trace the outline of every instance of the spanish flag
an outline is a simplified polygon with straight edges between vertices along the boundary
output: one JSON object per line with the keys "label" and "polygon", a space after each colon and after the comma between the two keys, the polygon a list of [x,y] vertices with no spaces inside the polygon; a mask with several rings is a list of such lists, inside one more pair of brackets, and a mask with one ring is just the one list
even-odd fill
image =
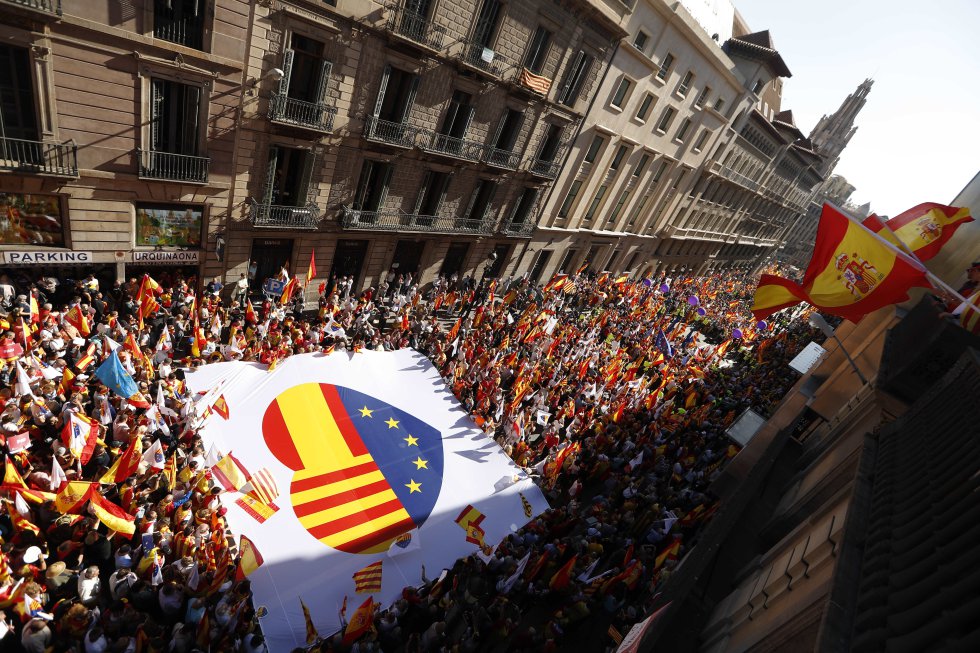
{"label": "spanish flag", "polygon": [[559,590],[568,586],[570,582],[572,571],[577,561],[577,553],[561,567],[553,576],[549,582],[549,588],[552,590]]}
{"label": "spanish flag", "polygon": [[260,567],[265,561],[253,543],[244,535],[240,535],[239,551],[240,555],[235,577],[236,580],[241,580]]}
{"label": "spanish flag", "polygon": [[245,318],[246,322],[253,324],[258,324],[258,318],[250,301],[246,299],[245,304]]}
{"label": "spanish flag", "polygon": [[758,321],[782,309],[806,302],[823,312],[842,317],[856,323],[868,313],[905,300],[909,289],[915,286],[929,287],[925,270],[910,259],[889,246],[866,228],[825,203],[818,228],[815,248],[801,284],[772,275],[762,275],[755,295],[752,312]]}
{"label": "spanish flag", "polygon": [[90,323],[78,304],[66,312],[64,318],[67,322],[76,328],[83,337],[88,337],[91,332]]}
{"label": "spanish flag", "polygon": [[119,507],[103,497],[99,492],[92,492],[90,495],[90,504],[97,518],[108,528],[118,533],[131,536],[135,533],[135,517],[128,514]]}
{"label": "spanish flag", "polygon": [[932,203],[922,203],[885,222],[875,215],[869,216],[862,224],[915,255],[921,262],[935,257],[962,224],[973,221],[968,208],[953,207]]}
{"label": "spanish flag", "polygon": [[655,561],[654,569],[659,569],[668,560],[677,560],[680,549],[681,543],[679,539],[675,538],[671,543],[656,556]]}
{"label": "spanish flag", "polygon": [[344,644],[350,644],[354,642],[371,628],[373,623],[374,606],[373,597],[369,597],[352,615],[350,620],[345,629],[343,640]]}
{"label": "spanish flag", "polygon": [[57,494],[55,501],[56,509],[62,514],[74,513],[79,514],[87,501],[88,501],[95,490],[96,484],[84,481],[71,481],[64,486]]}
{"label": "spanish flag", "polygon": [[142,459],[142,440],[135,435],[131,440],[129,445],[122,455],[117,458],[109,470],[100,478],[99,482],[103,484],[117,484],[122,483],[131,476],[137,472],[139,464]]}
{"label": "spanish flag", "polygon": [[292,278],[285,284],[280,300],[280,305],[287,305],[296,289],[297,285],[296,279]]}

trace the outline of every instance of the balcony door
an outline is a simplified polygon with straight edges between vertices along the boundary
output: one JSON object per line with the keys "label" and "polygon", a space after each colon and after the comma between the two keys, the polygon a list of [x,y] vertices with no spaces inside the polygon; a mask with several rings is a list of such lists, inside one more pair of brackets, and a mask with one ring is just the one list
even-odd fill
{"label": "balcony door", "polygon": [[440,207],[444,200],[449,186],[450,174],[441,172],[428,171],[423,180],[420,193],[416,202],[414,223],[423,226],[431,226],[438,216]]}
{"label": "balcony door", "polygon": [[501,4],[500,0],[483,0],[473,33],[472,40],[473,44],[480,48],[492,49],[492,44],[495,37],[501,14]]}
{"label": "balcony door", "polygon": [[39,140],[30,57],[27,49],[0,44],[0,138],[8,138],[35,141]]}
{"label": "balcony door", "polygon": [[373,114],[382,120],[394,123],[406,123],[418,88],[419,77],[411,73],[386,65]]}
{"label": "balcony door", "polygon": [[307,205],[310,198],[311,183],[316,154],[309,150],[274,146],[270,149],[265,196],[265,204],[275,206],[302,207]]}
{"label": "balcony door", "polygon": [[360,222],[373,222],[376,218],[375,213],[381,210],[387,194],[388,184],[391,177],[393,166],[389,163],[370,160],[364,160],[351,208],[362,213],[359,219]]}
{"label": "balcony door", "polygon": [[560,142],[562,127],[555,124],[549,124],[537,157],[540,161],[549,163],[554,162]]}
{"label": "balcony door", "polygon": [[149,151],[155,152],[193,156],[198,156],[200,147],[201,88],[168,80],[153,78],[150,84],[150,110]]}

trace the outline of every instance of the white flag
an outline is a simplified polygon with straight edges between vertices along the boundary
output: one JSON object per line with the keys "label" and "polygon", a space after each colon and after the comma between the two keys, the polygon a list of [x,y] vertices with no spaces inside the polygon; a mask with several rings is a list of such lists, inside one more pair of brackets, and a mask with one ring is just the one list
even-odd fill
{"label": "white flag", "polygon": [[513,587],[522,575],[523,574],[531,555],[529,551],[520,561],[517,568],[513,574],[504,581],[497,589],[506,595]]}
{"label": "white flag", "polygon": [[20,492],[15,492],[15,498],[14,502],[16,510],[22,516],[29,519],[31,517],[30,510],[26,502],[23,498]]}
{"label": "white flag", "polygon": [[111,352],[120,349],[122,345],[113,339],[108,336],[103,336],[104,339]]}
{"label": "white flag", "polygon": [[30,388],[30,380],[27,374],[22,367],[19,360],[15,362],[16,368],[16,381],[14,389],[14,393],[16,397],[20,397],[26,395],[34,396]]}
{"label": "white flag", "polygon": [[598,564],[599,560],[598,557],[588,568],[577,577],[577,580],[584,582],[591,578],[593,572]]}
{"label": "white flag", "polygon": [[643,451],[641,450],[638,455],[629,461],[629,463],[631,470],[639,466],[643,461]]}
{"label": "white flag", "polygon": [[387,556],[393,557],[407,553],[421,548],[418,529],[413,529],[395,538],[388,549]]}
{"label": "white flag", "polygon": [[552,413],[541,410],[537,410],[536,413],[536,423],[543,426],[547,426]]}
{"label": "white flag", "polygon": [[666,511],[665,516],[664,523],[664,533],[668,534],[674,524],[674,523],[678,521],[678,517],[676,515],[673,511]]}
{"label": "white flag", "polygon": [[52,456],[52,467],[50,485],[50,490],[53,492],[58,490],[63,483],[67,483],[68,479],[56,456]]}
{"label": "white flag", "polygon": [[165,467],[165,459],[161,443],[158,438],[143,454],[143,459],[152,469],[161,470]]}

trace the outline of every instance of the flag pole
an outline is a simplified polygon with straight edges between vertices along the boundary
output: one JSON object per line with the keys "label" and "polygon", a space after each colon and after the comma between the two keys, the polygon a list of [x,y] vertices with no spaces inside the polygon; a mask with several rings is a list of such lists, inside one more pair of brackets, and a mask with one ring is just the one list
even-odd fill
{"label": "flag pole", "polygon": [[[935,275],[913,253],[905,251],[895,245],[877,233],[871,230],[851,215],[831,202],[825,203],[858,226],[895,254],[910,264],[920,269],[935,288],[944,290],[963,303],[975,308],[980,308]],[[887,228],[887,221],[882,222]]]}

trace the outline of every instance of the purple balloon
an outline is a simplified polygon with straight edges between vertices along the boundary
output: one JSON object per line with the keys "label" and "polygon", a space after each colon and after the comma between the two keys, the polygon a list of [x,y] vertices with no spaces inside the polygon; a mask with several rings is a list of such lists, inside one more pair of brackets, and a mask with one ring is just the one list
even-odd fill
{"label": "purple balloon", "polygon": [[699,304],[699,300],[697,296],[695,295],[691,295],[688,300],[689,304],[693,306],[697,306]]}
{"label": "purple balloon", "polygon": [[757,323],[756,328],[759,330],[766,330],[768,326],[765,320],[761,320]]}
{"label": "purple balloon", "polygon": [[648,287],[652,286],[653,283],[651,279],[647,278],[643,279],[642,283],[643,285]]}
{"label": "purple balloon", "polygon": [[659,288],[660,292],[665,293],[669,292],[669,287],[666,283],[662,283]]}
{"label": "purple balloon", "polygon": [[740,339],[744,336],[741,330],[737,328],[735,328],[732,332],[732,338],[735,339]]}
{"label": "purple balloon", "polygon": [[706,311],[703,307],[699,307],[697,310],[697,314],[700,316],[704,316],[706,315]]}

